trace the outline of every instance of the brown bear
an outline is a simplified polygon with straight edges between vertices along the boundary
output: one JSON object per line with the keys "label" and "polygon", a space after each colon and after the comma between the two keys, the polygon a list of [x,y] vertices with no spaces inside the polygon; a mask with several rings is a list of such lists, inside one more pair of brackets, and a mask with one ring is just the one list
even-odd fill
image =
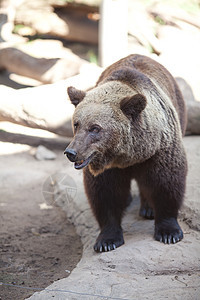
{"label": "brown bear", "polygon": [[139,55],[131,55],[113,64],[103,72],[94,88],[86,92],[78,90],[72,86],[67,89],[71,101],[76,107],[73,117],[74,138],[64,152],[77,169],[83,169],[85,190],[94,214],[99,224],[101,230],[93,249],[98,252],[113,250],[124,243],[121,222],[124,210],[130,201],[130,180],[135,179],[138,185],[141,199],[140,216],[151,219],[155,217],[155,239],[168,244],[180,241],[183,237],[183,233],[177,221],[178,212],[184,197],[187,168],[187,162],[182,140],[186,126],[186,111],[182,95],[173,77],[162,65],[147,57]]}

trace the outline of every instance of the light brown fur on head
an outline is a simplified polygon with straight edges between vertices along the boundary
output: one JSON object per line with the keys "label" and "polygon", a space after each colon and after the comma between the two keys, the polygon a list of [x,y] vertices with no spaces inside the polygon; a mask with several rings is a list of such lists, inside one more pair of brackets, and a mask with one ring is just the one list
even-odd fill
{"label": "light brown fur on head", "polygon": [[[134,103],[134,97],[138,94],[134,90],[127,85],[123,84],[118,81],[114,82],[108,82],[101,86],[95,88],[87,93],[83,100],[77,105],[73,118],[73,124],[78,124],[77,130],[75,133],[75,138],[69,146],[71,148],[76,149],[80,160],[84,160],[88,157],[95,153],[94,157],[89,167],[92,173],[96,175],[102,172],[106,169],[119,165],[120,168],[122,166],[116,159],[121,151],[125,152],[121,148],[121,144],[128,145],[130,142],[130,135],[126,133],[131,131],[131,121],[124,112],[128,112],[128,100],[132,98]],[[101,129],[98,135],[98,137],[90,132],[91,127],[98,125]],[[137,98],[135,102],[139,108],[139,102]],[[135,114],[139,114],[139,112],[135,112]]]}

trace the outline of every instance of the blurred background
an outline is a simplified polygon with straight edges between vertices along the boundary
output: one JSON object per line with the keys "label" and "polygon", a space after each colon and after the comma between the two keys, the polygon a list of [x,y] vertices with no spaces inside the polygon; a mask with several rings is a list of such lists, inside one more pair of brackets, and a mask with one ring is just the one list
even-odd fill
{"label": "blurred background", "polygon": [[[67,87],[72,85],[80,89],[86,90],[94,86],[103,68],[124,56],[135,53],[146,55],[156,60],[165,66],[177,80],[187,104],[188,112],[187,134],[200,135],[200,0],[60,0],[0,0],[0,189],[1,193],[0,206],[0,282],[7,284],[43,288],[56,280],[68,276],[82,256],[82,245],[79,237],[63,212],[59,209],[57,201],[60,195],[70,189],[76,190],[77,183],[82,184],[81,176],[71,171],[72,167],[64,157],[63,152],[72,137],[71,119],[74,109],[67,96]],[[35,291],[1,285],[1,299],[24,299]],[[200,153],[196,149],[200,137],[185,139],[187,152],[191,153],[190,164],[195,164]],[[197,190],[199,175],[194,178],[190,176],[192,190]],[[71,212],[72,203],[67,201],[68,216]],[[44,192],[50,195],[51,202],[44,197]],[[71,187],[71,176],[73,176],[74,183]],[[199,193],[195,200],[199,199]]]}
{"label": "blurred background", "polygon": [[[132,53],[137,53],[149,56],[161,63],[175,76],[187,101],[195,100],[200,101],[200,61],[199,57],[200,49],[200,0],[165,0],[161,1],[149,0],[108,0],[104,1],[96,0],[0,0],[0,7],[0,106],[0,121],[8,121],[26,126],[44,129],[65,136],[72,136],[70,121],[73,109],[67,101],[66,86],[73,85],[86,90],[94,85],[102,69],[121,58]],[[188,128],[188,133],[195,133],[194,129]],[[27,87],[41,87],[28,90]],[[43,84],[51,84],[48,88]],[[25,107],[26,115],[21,107]],[[65,84],[60,82],[65,79]],[[41,122],[42,118],[46,122]]]}

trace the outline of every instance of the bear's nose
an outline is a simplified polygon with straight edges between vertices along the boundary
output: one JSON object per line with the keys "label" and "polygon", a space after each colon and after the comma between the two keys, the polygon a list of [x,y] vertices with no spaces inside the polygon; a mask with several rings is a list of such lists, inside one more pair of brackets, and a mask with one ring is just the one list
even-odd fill
{"label": "bear's nose", "polygon": [[64,153],[68,158],[71,162],[75,162],[76,160],[77,152],[76,151],[72,149],[68,149],[66,148],[64,152]]}

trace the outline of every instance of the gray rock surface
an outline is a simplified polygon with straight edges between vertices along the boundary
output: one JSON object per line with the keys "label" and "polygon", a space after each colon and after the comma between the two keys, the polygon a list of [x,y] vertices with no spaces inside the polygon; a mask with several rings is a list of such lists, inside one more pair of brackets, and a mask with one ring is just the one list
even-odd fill
{"label": "gray rock surface", "polygon": [[66,173],[69,178],[73,178],[77,188],[76,195],[70,194],[70,189],[67,184],[66,193],[62,193],[62,197],[57,199],[57,203],[63,207],[69,218],[75,225],[78,233],[81,237],[84,247],[83,256],[81,260],[68,278],[60,280],[54,283],[41,292],[37,292],[29,299],[33,300],[46,299],[103,299],[194,299],[200,299],[200,235],[199,231],[200,207],[200,180],[199,176],[200,160],[200,137],[186,137],[184,141],[187,152],[189,164],[189,170],[187,182],[187,190],[185,203],[180,215],[179,221],[184,232],[184,240],[174,245],[167,245],[154,241],[153,236],[154,221],[144,220],[138,215],[139,207],[139,200],[137,194],[137,190],[133,182],[132,191],[134,200],[130,205],[123,220],[123,226],[125,238],[125,245],[111,252],[99,254],[94,253],[93,249],[93,245],[98,232],[98,227],[89,207],[84,193],[82,181],[82,173],[74,170],[72,165],[68,165],[62,171]]}
{"label": "gray rock surface", "polygon": [[35,152],[35,156],[37,160],[54,160],[56,158],[56,154],[52,151],[48,149],[42,145],[39,145],[36,150]]}

